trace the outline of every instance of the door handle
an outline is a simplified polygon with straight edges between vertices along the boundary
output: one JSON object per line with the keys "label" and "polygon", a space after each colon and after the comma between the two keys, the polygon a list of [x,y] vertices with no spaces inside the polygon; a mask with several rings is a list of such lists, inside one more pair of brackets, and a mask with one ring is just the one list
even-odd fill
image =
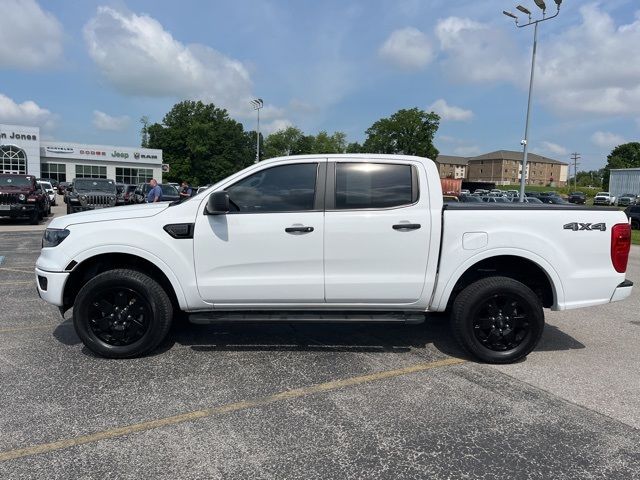
{"label": "door handle", "polygon": [[392,228],[395,230],[415,230],[421,228],[421,224],[407,223],[403,223],[399,224],[395,224]]}
{"label": "door handle", "polygon": [[306,226],[296,226],[292,227],[286,227],[285,230],[286,233],[309,233],[314,231],[314,227]]}

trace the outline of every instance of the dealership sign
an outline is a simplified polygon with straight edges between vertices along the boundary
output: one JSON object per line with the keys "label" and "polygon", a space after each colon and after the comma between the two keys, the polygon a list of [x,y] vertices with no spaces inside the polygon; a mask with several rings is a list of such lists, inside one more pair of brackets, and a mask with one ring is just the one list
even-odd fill
{"label": "dealership sign", "polygon": [[10,132],[9,136],[7,133],[2,132],[1,134],[0,132],[0,139],[23,140],[33,141],[37,141],[37,136],[34,134],[22,134],[15,132]]}
{"label": "dealership sign", "polygon": [[50,153],[61,154],[72,154],[74,151],[74,149],[70,147],[56,146],[48,146],[47,148],[46,146],[46,151]]}

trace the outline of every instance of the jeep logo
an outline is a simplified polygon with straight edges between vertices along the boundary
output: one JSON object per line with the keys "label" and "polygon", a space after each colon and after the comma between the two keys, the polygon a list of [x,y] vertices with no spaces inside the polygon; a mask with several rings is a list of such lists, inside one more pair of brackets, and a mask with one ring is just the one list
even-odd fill
{"label": "jeep logo", "polygon": [[129,158],[129,153],[123,152],[114,151],[111,155],[112,157],[117,158],[125,158],[125,159]]}
{"label": "jeep logo", "polygon": [[575,231],[584,230],[590,230],[606,231],[606,223],[595,223],[597,224],[585,223],[573,222],[571,223],[565,224],[563,228],[569,230]]}

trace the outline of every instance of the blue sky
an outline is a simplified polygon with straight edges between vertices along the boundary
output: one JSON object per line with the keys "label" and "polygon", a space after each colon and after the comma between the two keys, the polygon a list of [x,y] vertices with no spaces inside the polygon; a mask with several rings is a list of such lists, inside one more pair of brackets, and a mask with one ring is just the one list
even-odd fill
{"label": "blue sky", "polygon": [[[157,1],[66,1],[0,0],[0,10],[5,18],[0,34],[0,122],[39,125],[44,137],[77,142],[135,145],[139,143],[139,119],[143,114],[158,122],[174,103],[185,98],[204,99],[226,108],[249,129],[255,129],[255,117],[247,102],[255,96],[265,99],[264,128],[267,132],[292,124],[308,132],[343,130],[351,141],[362,141],[371,123],[402,108],[434,109],[444,117],[435,144],[443,154],[473,155],[497,149],[518,149],[523,132],[533,28],[518,29],[500,12],[514,9],[516,3],[509,0],[281,1],[258,0],[161,2]],[[565,0],[559,17],[541,25],[530,141],[532,150],[567,162],[573,150],[583,154],[581,169],[599,168],[614,145],[640,138],[640,6],[636,0],[581,1]],[[523,4],[538,13],[532,0],[523,0]],[[555,10],[554,0],[546,0],[550,12]]]}

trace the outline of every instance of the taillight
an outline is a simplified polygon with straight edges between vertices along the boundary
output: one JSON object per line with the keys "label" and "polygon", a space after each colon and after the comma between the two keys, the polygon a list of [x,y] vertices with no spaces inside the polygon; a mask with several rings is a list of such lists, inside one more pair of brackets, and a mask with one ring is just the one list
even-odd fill
{"label": "taillight", "polygon": [[615,224],[611,230],[611,260],[614,267],[617,272],[622,273],[626,272],[631,242],[631,229],[629,223]]}

